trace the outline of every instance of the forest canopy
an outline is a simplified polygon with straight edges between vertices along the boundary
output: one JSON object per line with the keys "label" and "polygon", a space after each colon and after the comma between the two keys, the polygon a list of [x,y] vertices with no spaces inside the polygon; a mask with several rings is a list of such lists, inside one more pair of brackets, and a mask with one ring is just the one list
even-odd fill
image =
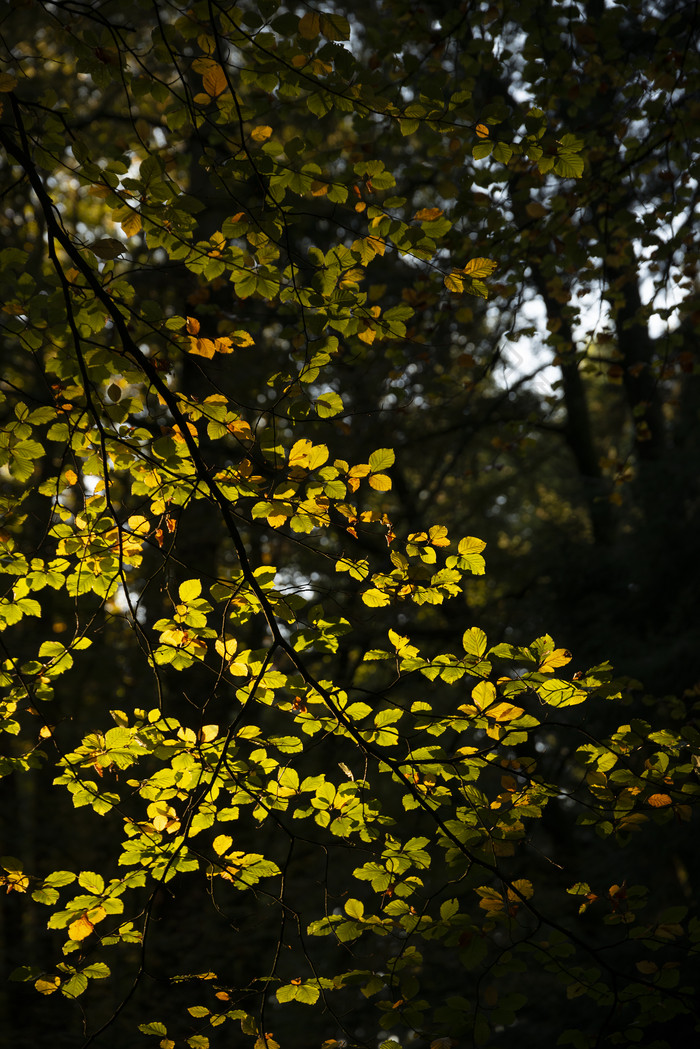
{"label": "forest canopy", "polygon": [[700,665],[696,538],[700,526],[697,179],[700,103],[698,2],[429,2],[362,0],[351,7],[227,0],[29,0],[0,16],[0,536],[1,1044],[265,1049],[429,1049],[690,1045],[699,1028],[697,870]]}

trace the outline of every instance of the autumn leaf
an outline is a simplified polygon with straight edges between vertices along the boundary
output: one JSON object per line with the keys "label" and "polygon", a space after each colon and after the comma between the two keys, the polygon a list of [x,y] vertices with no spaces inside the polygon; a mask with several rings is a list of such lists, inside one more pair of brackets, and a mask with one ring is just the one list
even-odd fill
{"label": "autumn leaf", "polygon": [[565,649],[556,649],[546,653],[540,663],[538,669],[544,673],[549,673],[560,667],[567,665],[572,659],[571,653]]}
{"label": "autumn leaf", "polygon": [[443,209],[435,207],[433,208],[424,208],[417,211],[413,217],[414,220],[423,221],[433,221],[441,217],[444,213]]}
{"label": "autumn leaf", "polygon": [[321,29],[321,19],[319,14],[315,12],[309,11],[303,15],[298,24],[298,31],[300,36],[307,40],[312,40],[319,36]]}
{"label": "autumn leaf", "polygon": [[68,927],[68,934],[70,939],[74,941],[81,941],[89,936],[93,931],[94,926],[90,920],[85,915],[80,918],[72,922]]}
{"label": "autumn leaf", "polygon": [[455,270],[444,277],[444,286],[450,291],[458,294],[464,292],[464,282],[460,273]]}
{"label": "autumn leaf", "polygon": [[470,260],[463,269],[463,273],[467,276],[478,279],[489,276],[495,269],[497,265],[495,261],[485,258],[478,257]]}
{"label": "autumn leaf", "polygon": [[650,806],[656,808],[661,808],[670,806],[672,803],[672,799],[668,794],[662,793],[655,793],[648,797],[647,801]]}
{"label": "autumn leaf", "polygon": [[227,86],[226,74],[220,65],[213,63],[206,71],[203,75],[203,85],[204,89],[211,98],[215,98],[225,90]]}
{"label": "autumn leaf", "polygon": [[132,211],[129,216],[121,221],[121,226],[122,230],[127,237],[133,236],[141,230],[142,226],[142,218],[138,211]]}

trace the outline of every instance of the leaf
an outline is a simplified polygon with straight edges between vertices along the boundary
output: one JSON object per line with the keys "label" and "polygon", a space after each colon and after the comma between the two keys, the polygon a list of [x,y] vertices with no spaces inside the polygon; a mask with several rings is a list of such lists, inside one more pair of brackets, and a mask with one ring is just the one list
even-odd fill
{"label": "leaf", "polygon": [[68,934],[70,939],[74,941],[81,941],[88,937],[93,931],[94,926],[90,920],[85,915],[71,923],[68,927]]}
{"label": "leaf", "polygon": [[88,988],[88,978],[82,973],[76,973],[63,983],[60,989],[63,996],[73,999],[81,995]]}
{"label": "leaf", "polygon": [[320,14],[320,31],[329,41],[346,40],[350,40],[350,25],[348,19],[343,15],[328,11]]}
{"label": "leaf", "polygon": [[329,418],[337,415],[344,411],[344,407],[342,399],[338,394],[332,391],[327,392],[318,397],[315,403],[316,410],[320,418]]}
{"label": "leaf", "polygon": [[390,597],[387,593],[374,588],[372,588],[362,593],[362,601],[370,607],[382,607],[390,604]]}
{"label": "leaf", "polygon": [[125,250],[125,245],[117,239],[108,237],[95,241],[88,246],[90,251],[95,255],[102,260],[113,260],[121,256]]}
{"label": "leaf", "polygon": [[129,215],[121,221],[121,227],[125,236],[130,237],[140,232],[142,225],[142,219],[140,213],[134,210]]}
{"label": "leaf", "polygon": [[195,600],[201,595],[202,587],[200,580],[196,579],[191,579],[182,583],[178,590],[180,601],[186,604]]}
{"label": "leaf", "polygon": [[478,123],[475,128],[477,136],[481,138],[487,138],[490,134],[488,126],[482,123]]}
{"label": "leaf", "polygon": [[87,871],[79,873],[78,880],[81,887],[96,895],[101,895],[104,890],[104,880],[101,875]]}
{"label": "leaf", "polygon": [[60,977],[56,976],[53,977],[43,976],[36,979],[34,986],[38,992],[44,995],[50,995],[59,989],[61,982]]}
{"label": "leaf", "polygon": [[265,125],[258,125],[251,130],[250,136],[253,141],[261,143],[269,139],[273,131],[272,127]]}
{"label": "leaf", "polygon": [[552,672],[556,669],[569,663],[572,658],[571,653],[565,649],[556,649],[546,654],[540,663],[538,668],[541,672],[546,673]]}
{"label": "leaf", "polygon": [[485,633],[480,628],[472,627],[463,633],[462,642],[465,652],[469,655],[482,656],[486,652],[487,646],[487,638]]}
{"label": "leaf", "polygon": [[292,1001],[296,1001],[308,1005],[312,1005],[316,1003],[319,997],[320,991],[318,986],[309,983],[303,984],[302,983],[296,984],[292,984],[279,988],[276,993],[277,1000],[282,1003]]}
{"label": "leaf", "polygon": [[167,1029],[161,1022],[151,1022],[149,1023],[137,1025],[140,1032],[147,1035],[154,1035],[163,1037],[167,1035]]}
{"label": "leaf", "polygon": [[650,795],[647,799],[647,803],[654,808],[661,808],[670,806],[672,803],[672,799],[668,794],[662,793],[657,793]]}
{"label": "leaf", "polygon": [[321,18],[318,13],[309,11],[303,15],[298,24],[298,31],[300,36],[307,40],[312,40],[319,36],[321,29]]}
{"label": "leaf", "polygon": [[219,64],[212,63],[203,75],[203,87],[207,94],[212,98],[214,98],[221,94],[227,87],[227,82],[225,72]]}
{"label": "leaf", "polygon": [[475,278],[481,278],[489,276],[495,269],[498,263],[487,258],[473,258],[464,266],[464,273],[468,276]]}
{"label": "leaf", "polygon": [[346,901],[344,908],[348,916],[357,920],[362,920],[364,915],[364,907],[360,900],[350,899]]}
{"label": "leaf", "polygon": [[381,448],[372,452],[369,458],[369,467],[371,472],[386,470],[394,464],[395,460],[395,454],[392,448]]}

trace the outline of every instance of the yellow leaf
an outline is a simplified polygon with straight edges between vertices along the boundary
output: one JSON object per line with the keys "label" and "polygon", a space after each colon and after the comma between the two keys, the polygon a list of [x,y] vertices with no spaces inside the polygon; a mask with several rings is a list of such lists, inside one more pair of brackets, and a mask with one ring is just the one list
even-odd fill
{"label": "yellow leaf", "polygon": [[229,338],[237,347],[246,347],[254,345],[254,341],[252,337],[248,332],[242,330],[238,330],[230,333]]}
{"label": "yellow leaf", "polygon": [[208,359],[212,359],[217,349],[216,343],[211,340],[204,338],[191,338],[189,352],[193,355],[198,355]]}
{"label": "yellow leaf", "polygon": [[423,221],[434,221],[443,215],[443,209],[435,207],[436,208],[427,208],[421,209],[413,216],[414,220]]}
{"label": "yellow leaf", "polygon": [[199,321],[195,318],[188,316],[186,320],[186,329],[189,335],[197,335],[200,329],[200,325]]}
{"label": "yellow leaf", "polygon": [[228,835],[219,835],[214,839],[213,848],[217,855],[221,856],[230,848],[233,843],[233,839]]}
{"label": "yellow leaf", "polygon": [[219,725],[214,724],[203,726],[198,734],[198,740],[201,742],[211,742],[216,739],[219,733]]}
{"label": "yellow leaf", "polygon": [[45,995],[48,995],[55,992],[59,987],[61,982],[59,976],[53,977],[41,977],[36,980],[34,985],[37,991]]}
{"label": "yellow leaf", "polygon": [[80,941],[88,937],[93,932],[93,924],[84,916],[69,924],[68,933],[70,939],[74,941]]}
{"label": "yellow leaf", "polygon": [[388,491],[392,488],[392,483],[390,478],[387,474],[380,473],[370,475],[369,481],[370,487],[378,491]]}
{"label": "yellow leaf", "polygon": [[299,35],[308,40],[315,39],[320,33],[320,17],[318,13],[314,12],[307,12],[299,21],[298,29]]}
{"label": "yellow leaf", "polygon": [[66,481],[69,485],[73,485],[77,483],[78,479],[77,475],[73,469],[67,469],[64,476]]}
{"label": "yellow leaf", "polygon": [[136,211],[132,211],[121,223],[122,230],[127,237],[133,236],[141,230],[142,226],[142,222],[141,215]]}
{"label": "yellow leaf", "polygon": [[[529,880],[523,879],[518,879],[513,881],[512,886],[513,888],[508,890],[508,895],[509,899],[516,899],[524,897],[526,899],[530,899],[534,893],[533,885]],[[517,889],[517,892],[512,891]]]}
{"label": "yellow leaf", "polygon": [[223,658],[229,660],[231,660],[237,649],[237,643],[236,639],[230,638],[225,640],[217,639],[215,643],[216,652]]}
{"label": "yellow leaf", "polygon": [[521,708],[504,702],[496,705],[488,709],[488,716],[497,721],[511,721],[521,716],[525,711]]}
{"label": "yellow leaf", "polygon": [[218,64],[214,64],[203,74],[203,86],[208,95],[213,98],[216,97],[224,91],[227,85],[226,77],[223,69]]}
{"label": "yellow leaf", "polygon": [[483,710],[493,703],[496,697],[496,690],[494,685],[490,682],[482,681],[475,686],[471,694],[478,709]]}
{"label": "yellow leaf", "polygon": [[484,123],[480,123],[476,125],[476,133],[479,138],[488,138],[490,133],[488,128]]}
{"label": "yellow leaf", "polygon": [[655,808],[667,807],[672,804],[672,799],[668,794],[662,793],[652,794],[647,800],[649,805]]}
{"label": "yellow leaf", "polygon": [[482,257],[471,259],[463,269],[464,274],[473,278],[480,278],[488,276],[493,272],[497,265],[495,261]]}
{"label": "yellow leaf", "polygon": [[254,141],[262,143],[268,139],[272,134],[272,127],[265,125],[255,126],[250,135],[250,136]]}
{"label": "yellow leaf", "polygon": [[310,469],[314,469],[322,465],[327,461],[329,454],[328,447],[324,444],[315,446],[307,439],[300,439],[295,443],[290,452],[289,461],[290,466],[304,467]]}
{"label": "yellow leaf", "polygon": [[540,672],[548,673],[552,672],[559,667],[564,666],[570,662],[572,657],[571,653],[565,649],[556,649],[553,651],[546,653],[538,668]]}
{"label": "yellow leaf", "polygon": [[456,293],[462,293],[464,289],[463,279],[457,271],[453,271],[448,275],[444,277],[444,286],[450,291]]}
{"label": "yellow leaf", "polygon": [[236,420],[226,425],[229,433],[241,440],[245,439],[249,440],[253,438],[252,432],[248,423],[242,420]]}
{"label": "yellow leaf", "polygon": [[361,331],[357,333],[358,338],[362,341],[370,345],[375,341],[376,337],[376,330],[370,327],[367,327]]}

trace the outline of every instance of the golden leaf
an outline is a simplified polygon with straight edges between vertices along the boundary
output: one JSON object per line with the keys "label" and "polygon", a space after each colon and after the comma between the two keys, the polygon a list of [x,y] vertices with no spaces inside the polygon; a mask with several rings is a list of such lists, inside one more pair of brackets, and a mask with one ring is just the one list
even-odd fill
{"label": "golden leaf", "polygon": [[672,804],[672,799],[668,794],[662,793],[652,794],[647,800],[649,805],[655,808],[667,807]]}
{"label": "golden leaf", "polygon": [[212,98],[216,97],[224,91],[227,85],[226,77],[223,69],[218,64],[214,64],[203,74],[203,86],[208,95]]}
{"label": "golden leaf", "polygon": [[85,915],[70,924],[68,928],[68,934],[70,939],[74,941],[80,941],[88,937],[93,932],[93,925]]}
{"label": "golden leaf", "polygon": [[480,278],[488,276],[495,270],[497,263],[487,258],[479,257],[470,260],[463,269],[464,274],[473,278]]}
{"label": "golden leaf", "polygon": [[54,993],[60,985],[61,981],[59,977],[55,976],[56,977],[41,977],[36,980],[34,985],[37,991],[42,994],[47,995]]}
{"label": "golden leaf", "polygon": [[524,712],[523,708],[503,702],[489,708],[487,712],[489,717],[497,721],[511,721],[521,716]]}
{"label": "golden leaf", "polygon": [[216,343],[211,340],[204,338],[196,338],[190,337],[190,347],[189,352],[193,355],[198,355],[208,359],[212,359],[217,349]]}
{"label": "golden leaf", "polygon": [[488,128],[484,123],[480,123],[476,125],[476,133],[479,138],[488,138],[490,133]]}
{"label": "golden leaf", "polygon": [[435,207],[436,208],[427,208],[421,209],[413,216],[414,220],[423,221],[434,221],[444,214],[443,209]]}
{"label": "golden leaf", "polygon": [[457,293],[463,292],[464,288],[463,280],[457,271],[455,271],[444,277],[444,284],[447,289],[452,292]]}
{"label": "golden leaf", "polygon": [[133,236],[141,230],[142,226],[142,222],[141,215],[136,211],[132,211],[121,223],[122,230],[127,237]]}
{"label": "golden leaf", "polygon": [[195,318],[188,316],[186,320],[186,329],[189,335],[197,335],[200,329],[200,325],[199,321]]}
{"label": "golden leaf", "polygon": [[572,657],[571,653],[565,649],[556,649],[545,654],[538,668],[540,672],[547,673],[553,672],[555,668],[564,666],[570,662]]}
{"label": "golden leaf", "polygon": [[266,141],[272,134],[273,128],[267,125],[259,125],[252,129],[250,136],[254,141],[262,143]]}

